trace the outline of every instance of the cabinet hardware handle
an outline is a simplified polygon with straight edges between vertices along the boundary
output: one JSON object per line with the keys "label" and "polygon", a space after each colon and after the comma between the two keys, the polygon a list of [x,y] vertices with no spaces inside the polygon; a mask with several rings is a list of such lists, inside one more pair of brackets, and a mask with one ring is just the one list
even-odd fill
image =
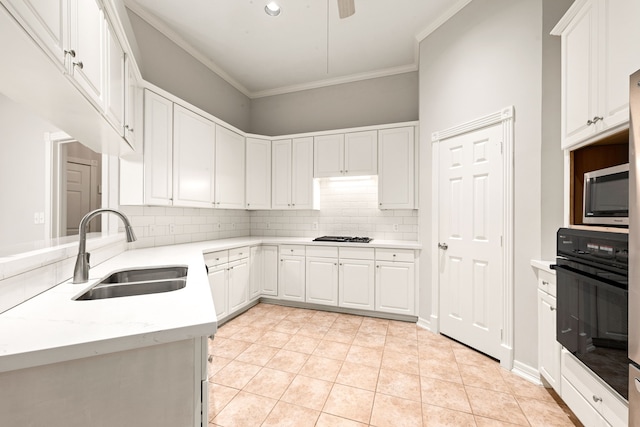
{"label": "cabinet hardware handle", "polygon": [[438,248],[444,250],[448,250],[448,245],[445,243],[438,243]]}
{"label": "cabinet hardware handle", "polygon": [[549,285],[549,282],[545,281],[542,281],[542,285],[547,286],[545,285]]}
{"label": "cabinet hardware handle", "polygon": [[343,263],[340,263],[340,266],[343,266]]}
{"label": "cabinet hardware handle", "polygon": [[230,270],[234,269],[233,265],[232,267],[229,267],[229,271]]}
{"label": "cabinet hardware handle", "polygon": [[78,68],[82,70],[83,68],[83,62],[81,61],[77,61],[79,62],[73,62],[73,65],[78,67]]}
{"label": "cabinet hardware handle", "polygon": [[334,266],[337,266],[339,264],[335,263],[334,262]]}
{"label": "cabinet hardware handle", "polygon": [[603,120],[603,117],[598,116],[594,116],[594,118],[587,121],[587,125],[589,126],[593,124],[596,124],[598,121]]}
{"label": "cabinet hardware handle", "polygon": [[348,173],[348,170],[345,170],[344,172],[345,174]]}
{"label": "cabinet hardware handle", "polygon": [[65,50],[63,51],[65,55],[70,55],[70,56],[75,58],[76,54],[75,50],[71,49],[69,50]]}
{"label": "cabinet hardware handle", "polygon": [[549,306],[550,311],[554,311],[557,309],[555,307],[551,306]]}
{"label": "cabinet hardware handle", "polygon": [[240,256],[241,256],[244,254],[242,253],[237,254]]}
{"label": "cabinet hardware handle", "polygon": [[212,362],[213,358],[213,356],[211,355],[209,355],[208,360],[210,362]]}
{"label": "cabinet hardware handle", "polygon": [[379,268],[381,266],[377,265],[376,264],[376,268]]}
{"label": "cabinet hardware handle", "polygon": [[597,403],[598,402],[602,402],[603,399],[602,398],[595,395],[592,396],[593,401]]}

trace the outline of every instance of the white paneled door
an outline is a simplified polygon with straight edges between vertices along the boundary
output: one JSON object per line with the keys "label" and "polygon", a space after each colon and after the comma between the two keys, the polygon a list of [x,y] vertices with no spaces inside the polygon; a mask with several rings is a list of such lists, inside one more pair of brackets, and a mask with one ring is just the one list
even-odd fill
{"label": "white paneled door", "polygon": [[502,303],[502,270],[503,190],[502,127],[500,124],[440,141],[439,204],[439,232],[440,328],[441,332],[495,358],[499,358],[501,341]]}

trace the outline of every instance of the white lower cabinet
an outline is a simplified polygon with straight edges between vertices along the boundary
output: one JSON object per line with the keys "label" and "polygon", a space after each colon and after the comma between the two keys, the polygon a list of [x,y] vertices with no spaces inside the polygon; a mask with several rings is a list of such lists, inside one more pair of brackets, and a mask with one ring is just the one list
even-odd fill
{"label": "white lower cabinet", "polygon": [[308,246],[306,249],[306,302],[326,305],[337,306],[338,302],[338,247],[318,247]]}
{"label": "white lower cabinet", "polygon": [[562,395],[560,378],[561,372],[561,361],[560,359],[562,347],[556,339],[556,281],[555,274],[547,270],[540,269],[536,269],[538,280],[538,370],[540,374],[551,387],[560,395]]}
{"label": "white lower cabinet", "polygon": [[280,246],[280,259],[278,273],[278,297],[285,300],[289,300],[303,302],[305,301],[305,250],[304,246]]}
{"label": "white lower cabinet", "polygon": [[278,247],[274,245],[262,245],[262,267],[263,275],[261,285],[261,294],[268,296],[278,296]]}
{"label": "white lower cabinet", "polygon": [[628,403],[587,368],[571,353],[563,349],[561,357],[562,363],[561,368],[562,398],[577,417],[586,427],[597,426],[605,426],[622,427],[628,425]]}
{"label": "white lower cabinet", "polygon": [[208,278],[216,313],[216,316],[219,320],[225,317],[229,314],[227,300],[227,264],[214,267],[209,269]]}
{"label": "white lower cabinet", "polygon": [[359,248],[340,248],[339,271],[338,298],[338,306],[343,307],[356,309],[371,310],[375,310],[375,272],[374,249],[370,248],[361,249]]}
{"label": "white lower cabinet", "polygon": [[249,261],[249,257],[247,256],[234,262],[230,262],[228,266],[228,289],[229,312],[232,313],[246,306],[249,301],[249,280],[250,276]]}
{"label": "white lower cabinet", "polygon": [[402,250],[394,251],[393,250],[376,250],[376,282],[375,305],[376,311],[409,315],[415,315],[415,264],[413,260],[413,251]]}
{"label": "white lower cabinet", "polygon": [[249,300],[253,300],[259,297],[261,293],[263,276],[263,267],[262,246],[252,246],[250,249],[250,269]]}

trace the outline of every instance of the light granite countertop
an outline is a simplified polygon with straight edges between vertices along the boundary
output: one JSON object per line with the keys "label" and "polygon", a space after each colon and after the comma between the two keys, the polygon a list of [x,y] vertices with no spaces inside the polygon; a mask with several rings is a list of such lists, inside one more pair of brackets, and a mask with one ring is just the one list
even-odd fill
{"label": "light granite countertop", "polygon": [[[264,244],[288,244],[338,246],[352,246],[420,250],[421,246],[418,242],[374,240],[369,244],[312,242],[311,238],[243,237],[126,251],[92,268],[88,282],[84,284],[73,284],[68,280],[1,314],[0,319],[0,372],[9,371],[104,354],[215,334],[217,321],[202,253],[244,246]],[[160,265],[188,265],[187,284],[184,288],[165,293],[87,301],[72,300],[114,270]]]}

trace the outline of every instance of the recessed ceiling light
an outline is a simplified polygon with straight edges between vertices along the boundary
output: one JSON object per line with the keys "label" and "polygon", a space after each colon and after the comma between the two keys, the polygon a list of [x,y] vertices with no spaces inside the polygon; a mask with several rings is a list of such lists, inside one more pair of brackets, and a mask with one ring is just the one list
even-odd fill
{"label": "recessed ceiling light", "polygon": [[265,6],[265,11],[268,15],[273,16],[277,16],[280,14],[281,10],[277,3],[273,1],[272,1]]}

